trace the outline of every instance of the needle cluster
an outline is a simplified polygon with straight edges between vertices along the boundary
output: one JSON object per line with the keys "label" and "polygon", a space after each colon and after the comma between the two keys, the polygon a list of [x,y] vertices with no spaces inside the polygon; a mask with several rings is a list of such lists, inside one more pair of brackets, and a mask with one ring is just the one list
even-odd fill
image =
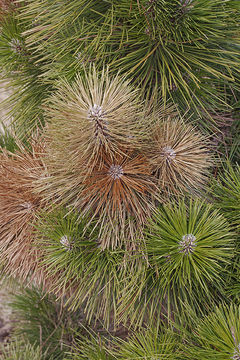
{"label": "needle cluster", "polygon": [[169,118],[156,125],[155,126],[152,133],[152,140],[150,144],[149,155],[150,153],[149,159],[151,163],[153,172],[158,179],[158,183],[160,188],[171,194],[186,191],[190,191],[199,190],[206,182],[209,168],[212,161],[211,156],[207,148],[207,143],[203,136],[190,125],[186,124],[185,125],[181,119],[169,119]]}
{"label": "needle cluster", "polygon": [[93,219],[100,225],[99,240],[103,248],[115,247],[124,242],[136,243],[136,237],[141,238],[142,229],[156,205],[156,201],[162,201],[162,197],[174,193],[187,192],[202,188],[207,179],[207,170],[211,163],[210,156],[206,149],[203,136],[176,116],[175,110],[163,109],[153,112],[144,110],[139,98],[138,89],[134,89],[120,76],[111,77],[105,70],[98,74],[94,66],[89,73],[81,77],[77,76],[76,80],[70,84],[66,81],[60,82],[58,90],[52,95],[46,108],[46,115],[49,120],[45,132],[47,147],[46,163],[48,167],[48,176],[39,180],[37,184],[38,191],[46,200],[58,203]]}
{"label": "needle cluster", "polygon": [[34,224],[37,212],[44,206],[44,202],[41,201],[41,197],[34,192],[34,181],[42,175],[44,167],[41,157],[44,151],[44,147],[42,143],[32,142],[31,151],[21,146],[19,151],[15,153],[11,153],[4,150],[0,155],[0,240],[1,264],[5,272],[9,275],[22,280],[29,278],[44,282],[43,272],[39,270],[37,265],[40,261],[41,253],[33,245],[35,229]]}

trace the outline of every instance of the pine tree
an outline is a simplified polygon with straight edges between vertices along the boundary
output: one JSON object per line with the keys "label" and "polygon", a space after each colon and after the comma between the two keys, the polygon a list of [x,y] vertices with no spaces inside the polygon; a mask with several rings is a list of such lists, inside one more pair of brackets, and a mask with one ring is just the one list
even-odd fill
{"label": "pine tree", "polygon": [[1,278],[15,283],[12,305],[17,319],[9,344],[1,349],[3,359],[69,360],[158,359],[240,359],[239,265],[240,213],[239,203],[240,177],[239,167],[240,63],[240,4],[238,0],[52,0],[0,0],[0,74],[12,93],[3,105],[8,111],[0,138],[0,267]]}

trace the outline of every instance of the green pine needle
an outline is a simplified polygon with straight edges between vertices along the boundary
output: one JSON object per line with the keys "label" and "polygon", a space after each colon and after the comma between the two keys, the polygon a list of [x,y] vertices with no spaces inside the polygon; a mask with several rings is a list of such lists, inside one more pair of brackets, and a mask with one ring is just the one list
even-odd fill
{"label": "green pine needle", "polygon": [[236,164],[236,167],[229,162],[228,161],[224,170],[220,175],[218,181],[215,181],[212,188],[212,193],[216,201],[216,205],[219,209],[219,211],[223,213],[230,223],[234,225],[237,230],[240,230],[240,165]]}
{"label": "green pine needle", "polygon": [[[110,326],[110,322],[113,321],[113,327],[123,318],[126,322],[129,314],[127,301],[135,292],[145,275],[145,267],[141,258],[141,255],[133,252],[130,254],[123,249],[117,249],[116,251],[102,250],[101,249],[98,237],[98,228],[89,227],[87,231],[85,229],[86,220],[76,221],[79,215],[75,213],[68,214],[63,210],[58,210],[50,214],[40,216],[37,228],[39,233],[37,244],[41,249],[43,253],[43,265],[47,272],[47,276],[49,279],[49,288],[60,298],[66,298],[65,305],[73,310],[84,308],[87,319],[90,323],[92,319],[101,319],[107,328]],[[120,301],[125,310],[124,317],[119,313],[118,308]]]}
{"label": "green pine needle", "polygon": [[0,349],[1,353],[1,359],[4,360],[44,360],[46,359],[44,354],[42,354],[41,349],[39,346],[35,346],[30,344],[26,339],[24,340],[20,337],[15,340],[12,341],[6,345],[1,345]]}
{"label": "green pine needle", "polygon": [[153,216],[146,231],[146,246],[150,264],[157,272],[157,280],[155,286],[161,286],[167,291],[182,291],[191,294],[192,297],[200,295],[191,291],[196,287],[208,294],[210,290],[209,285],[211,284],[217,287],[224,282],[224,268],[229,264],[234,253],[233,235],[227,222],[221,214],[211,205],[199,200],[190,200],[186,207],[184,200],[179,199],[178,203],[163,205]]}
{"label": "green pine needle", "polygon": [[222,304],[218,307],[208,316],[202,319],[197,318],[195,319],[196,325],[189,334],[188,340],[183,346],[185,359],[198,360],[196,359],[207,360],[225,360],[227,359],[236,360],[240,359],[240,307],[233,304],[229,305]]}

